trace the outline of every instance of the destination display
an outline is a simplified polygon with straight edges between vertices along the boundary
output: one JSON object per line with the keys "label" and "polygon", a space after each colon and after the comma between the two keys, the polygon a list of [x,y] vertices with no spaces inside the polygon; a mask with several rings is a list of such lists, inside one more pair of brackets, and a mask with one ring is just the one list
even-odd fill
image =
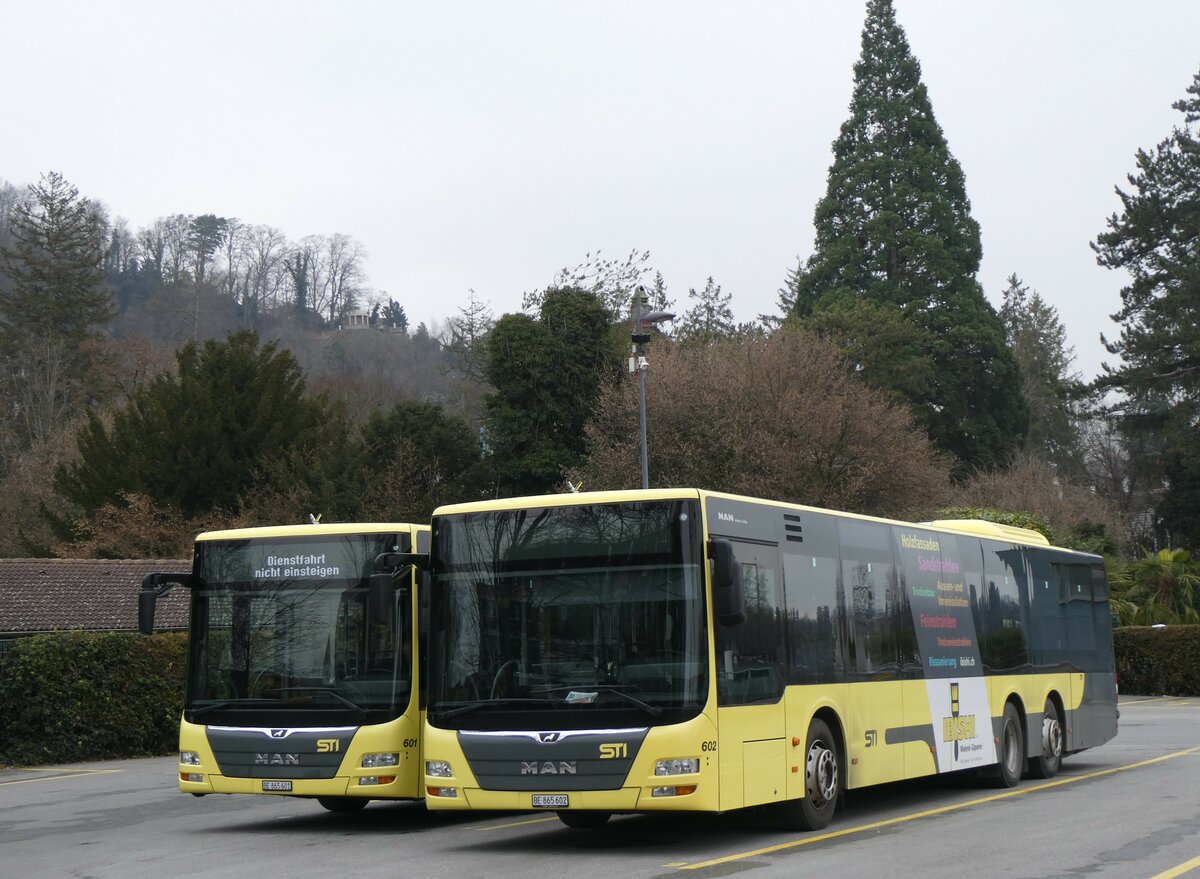
{"label": "destination display", "polygon": [[278,540],[242,540],[205,546],[200,571],[202,579],[210,584],[257,583],[286,583],[337,580],[358,580],[370,574],[376,556],[399,545],[396,534],[352,535],[323,541],[307,537],[301,544]]}

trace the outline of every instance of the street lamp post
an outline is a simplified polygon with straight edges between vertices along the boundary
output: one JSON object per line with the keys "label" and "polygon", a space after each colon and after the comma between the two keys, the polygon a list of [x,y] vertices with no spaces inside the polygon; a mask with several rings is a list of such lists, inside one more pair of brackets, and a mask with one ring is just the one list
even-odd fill
{"label": "street lamp post", "polygon": [[637,372],[639,387],[639,422],[640,444],[641,488],[648,489],[648,463],[646,417],[645,378],[648,363],[644,355],[644,344],[652,338],[652,330],[657,323],[673,319],[675,314],[656,310],[643,313],[643,307],[647,299],[645,287],[640,285],[634,291],[632,306],[633,312],[632,353],[629,363],[629,370]]}

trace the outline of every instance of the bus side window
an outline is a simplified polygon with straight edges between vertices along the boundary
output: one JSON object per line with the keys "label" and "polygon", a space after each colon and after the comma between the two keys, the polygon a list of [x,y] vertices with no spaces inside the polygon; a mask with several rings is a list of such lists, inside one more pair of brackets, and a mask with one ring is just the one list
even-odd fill
{"label": "bus side window", "polygon": [[736,626],[717,626],[718,702],[725,705],[775,702],[781,697],[785,683],[785,653],[782,622],[784,610],[779,579],[777,573],[774,548],[755,547],[739,544],[736,549],[742,575],[746,610],[746,622]]}

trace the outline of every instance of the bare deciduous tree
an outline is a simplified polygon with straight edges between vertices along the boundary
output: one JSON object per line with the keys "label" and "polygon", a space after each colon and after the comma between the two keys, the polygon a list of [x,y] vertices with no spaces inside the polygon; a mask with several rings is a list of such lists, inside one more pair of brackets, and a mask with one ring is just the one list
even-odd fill
{"label": "bare deciduous tree", "polygon": [[[650,346],[647,391],[649,469],[654,486],[688,485],[866,513],[901,516],[917,515],[947,496],[949,480],[948,460],[933,449],[926,434],[913,424],[911,413],[853,377],[834,346],[798,331],[782,331],[770,337],[755,336],[696,347],[663,344]],[[590,454],[585,466],[569,476],[587,489],[634,487],[639,476],[638,394],[636,382],[628,381],[605,391],[589,428]]]}

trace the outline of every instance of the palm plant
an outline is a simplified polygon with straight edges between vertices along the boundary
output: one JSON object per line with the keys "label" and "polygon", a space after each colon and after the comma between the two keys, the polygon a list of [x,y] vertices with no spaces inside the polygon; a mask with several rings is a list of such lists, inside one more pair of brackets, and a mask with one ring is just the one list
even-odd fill
{"label": "palm plant", "polygon": [[1150,551],[1113,575],[1111,603],[1123,625],[1183,624],[1200,623],[1200,612],[1196,604],[1197,591],[1200,586],[1200,562],[1193,561],[1190,551],[1182,549],[1163,549],[1156,552]]}

